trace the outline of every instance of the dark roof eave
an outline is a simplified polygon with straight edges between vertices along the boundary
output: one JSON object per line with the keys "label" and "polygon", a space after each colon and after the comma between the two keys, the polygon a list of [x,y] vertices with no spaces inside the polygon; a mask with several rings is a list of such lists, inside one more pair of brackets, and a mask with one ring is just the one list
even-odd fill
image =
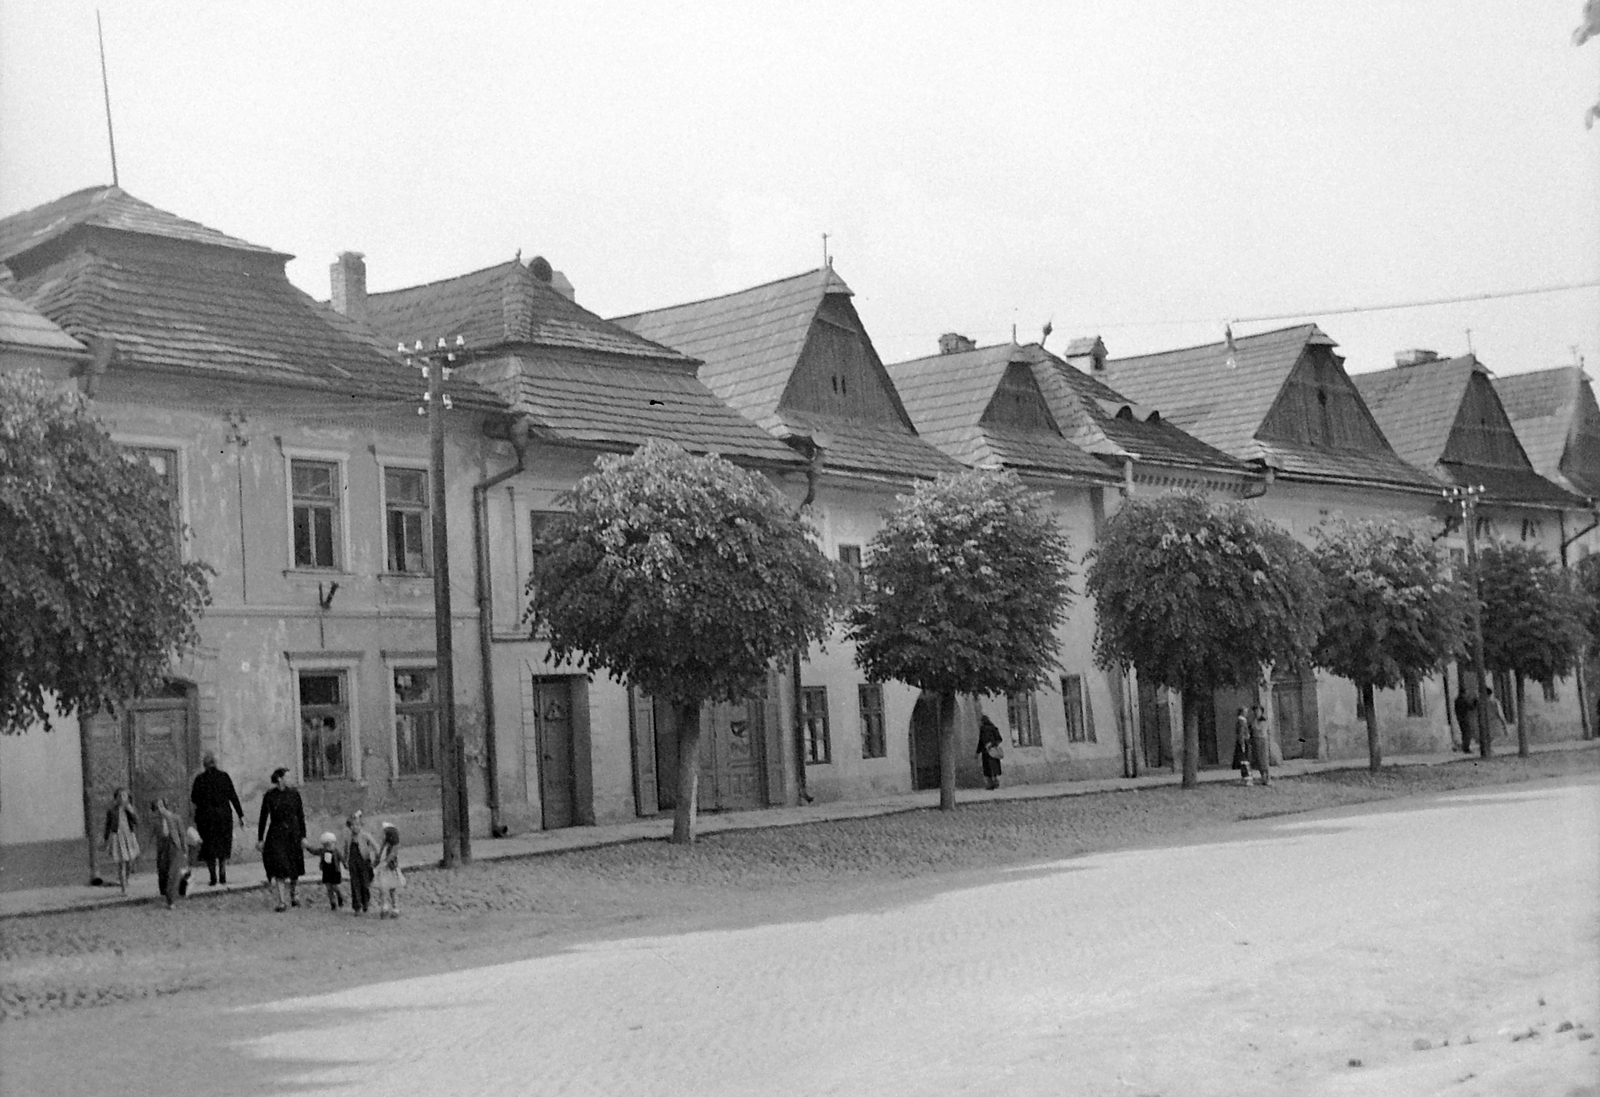
{"label": "dark roof eave", "polygon": [[[568,436],[544,426],[532,414],[524,412],[515,417],[529,420],[534,425],[529,438],[542,444],[565,449],[584,450],[626,455],[635,452],[644,442],[585,439]],[[682,446],[687,452],[702,454],[715,453],[738,465],[787,471],[801,471],[808,463],[797,454],[793,458],[776,456],[767,457],[704,447]]]}

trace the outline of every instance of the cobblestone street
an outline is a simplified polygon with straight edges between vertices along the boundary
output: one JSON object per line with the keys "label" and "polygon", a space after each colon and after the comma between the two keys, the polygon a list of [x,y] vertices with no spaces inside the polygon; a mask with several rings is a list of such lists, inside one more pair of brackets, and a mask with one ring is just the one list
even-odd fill
{"label": "cobblestone street", "polygon": [[[207,898],[174,912],[134,907],[3,921],[6,1022],[0,1026],[0,1093],[177,1093],[269,1093],[919,1093],[946,1086],[968,1093],[1471,1093],[1554,1092],[1600,1081],[1596,1055],[1600,870],[1594,751],[1573,755],[1309,778],[1250,789],[1219,786],[1000,804],[718,836],[689,851],[647,843],[411,877],[400,923],[335,917],[308,888],[305,908],[276,917],[257,892]],[[1361,802],[1464,786],[1460,794],[1361,808]],[[1483,787],[1565,772],[1565,781]]]}

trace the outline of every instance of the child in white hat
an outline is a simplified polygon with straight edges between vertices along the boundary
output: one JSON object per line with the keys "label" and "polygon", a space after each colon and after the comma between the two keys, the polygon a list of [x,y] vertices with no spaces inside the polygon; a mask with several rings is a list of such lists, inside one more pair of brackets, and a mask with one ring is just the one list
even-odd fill
{"label": "child in white hat", "polygon": [[382,841],[375,869],[373,885],[378,894],[379,918],[395,918],[399,916],[397,897],[397,890],[405,884],[398,858],[400,839],[398,829],[394,824],[385,822],[382,826]]}
{"label": "child in white hat", "polygon": [[342,886],[343,879],[342,868],[342,858],[338,848],[337,836],[332,832],[324,832],[320,837],[318,857],[322,883],[325,887],[331,910],[337,911],[343,908],[345,902]]}

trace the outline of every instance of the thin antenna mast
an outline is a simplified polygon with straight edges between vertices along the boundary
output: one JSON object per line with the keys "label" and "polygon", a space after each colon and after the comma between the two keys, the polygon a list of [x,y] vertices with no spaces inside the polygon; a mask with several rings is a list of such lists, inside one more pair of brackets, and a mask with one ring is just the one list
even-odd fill
{"label": "thin antenna mast", "polygon": [[103,28],[100,12],[97,8],[96,17],[102,78],[113,181],[113,186],[119,186],[119,181],[115,149],[113,125],[104,47]]}

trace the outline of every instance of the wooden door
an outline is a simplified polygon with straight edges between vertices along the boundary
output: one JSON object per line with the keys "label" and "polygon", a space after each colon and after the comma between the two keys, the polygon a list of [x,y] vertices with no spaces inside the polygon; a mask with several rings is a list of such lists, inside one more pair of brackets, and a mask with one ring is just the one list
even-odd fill
{"label": "wooden door", "polygon": [[1170,724],[1170,713],[1163,694],[1152,684],[1140,679],[1138,685],[1140,738],[1146,765],[1151,768],[1170,767],[1174,762]]}
{"label": "wooden door", "polygon": [[911,719],[910,756],[912,771],[912,786],[914,790],[934,789],[940,786],[941,770],[939,740],[939,701],[933,694],[923,692],[915,703]]}
{"label": "wooden door", "polygon": [[567,828],[574,824],[575,789],[574,784],[572,701],[570,683],[565,679],[536,679],[533,683],[536,745],[538,752],[543,829]]}
{"label": "wooden door", "polygon": [[1316,697],[1316,683],[1313,674],[1309,671],[1301,673],[1291,672],[1273,677],[1273,702],[1281,752],[1284,759],[1316,756],[1319,730]]}
{"label": "wooden door", "polygon": [[764,752],[766,725],[766,687],[764,682],[755,695],[735,705],[717,706],[726,711],[726,719],[718,722],[718,807],[729,810],[753,809],[765,806],[764,769]]}
{"label": "wooden door", "polygon": [[136,809],[147,822],[154,823],[150,805],[155,798],[163,798],[170,809],[186,819],[189,813],[189,793],[194,761],[191,740],[190,706],[187,698],[165,698],[132,702],[126,711],[129,742],[130,788]]}

